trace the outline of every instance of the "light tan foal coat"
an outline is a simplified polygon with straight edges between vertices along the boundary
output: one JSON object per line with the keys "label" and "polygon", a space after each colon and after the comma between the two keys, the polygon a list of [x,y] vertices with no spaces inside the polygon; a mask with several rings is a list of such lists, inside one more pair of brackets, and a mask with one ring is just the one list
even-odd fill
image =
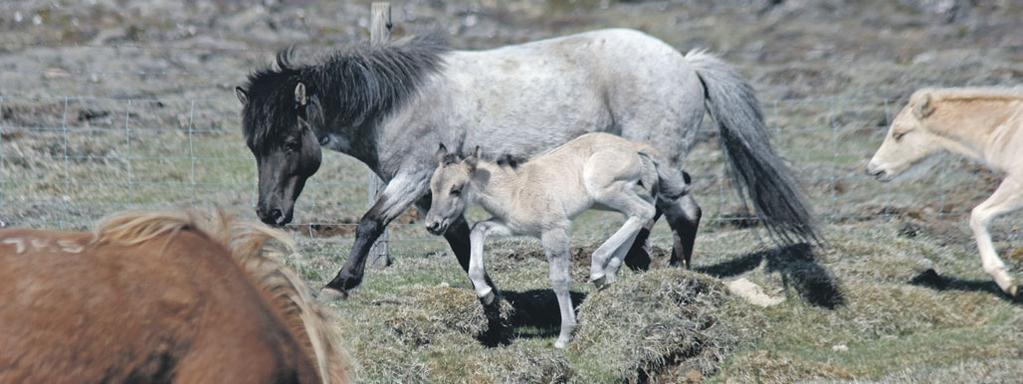
{"label": "light tan foal coat", "polygon": [[867,166],[867,172],[886,182],[930,155],[943,150],[948,151],[981,161],[990,168],[1006,175],[996,191],[986,200],[971,211],[970,225],[976,238],[983,267],[1004,292],[1014,296],[1019,292],[1015,280],[1009,275],[992,242],[988,227],[995,217],[1023,208],[1023,88],[954,88],[950,89],[922,89],[913,94],[908,105],[901,111],[893,122],[883,143]]}
{"label": "light tan foal coat", "polygon": [[[468,273],[478,295],[487,306],[494,300],[494,290],[486,283],[483,262],[483,244],[487,236],[527,235],[539,238],[550,263],[550,279],[561,310],[561,331],[555,347],[564,347],[571,338],[576,322],[569,292],[569,227],[572,219],[587,209],[594,208],[617,211],[627,218],[623,225],[592,254],[591,279],[600,286],[611,282],[638,233],[655,215],[655,205],[661,208],[676,234],[680,222],[698,222],[695,204],[688,195],[684,176],[680,170],[667,169],[669,163],[661,161],[655,148],[606,133],[589,133],[572,140],[517,167],[506,166],[479,159],[479,152],[461,161],[454,161],[442,145],[437,154],[438,167],[431,180],[432,203],[426,221],[429,231],[442,234],[452,222],[462,216],[468,204],[478,202],[492,217],[473,226],[470,236],[471,249]],[[691,244],[682,252],[691,252]]]}

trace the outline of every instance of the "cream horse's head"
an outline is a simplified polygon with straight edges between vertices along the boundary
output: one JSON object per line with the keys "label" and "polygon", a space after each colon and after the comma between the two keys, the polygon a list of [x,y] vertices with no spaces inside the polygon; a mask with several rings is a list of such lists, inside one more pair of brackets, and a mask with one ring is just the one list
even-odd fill
{"label": "cream horse's head", "polygon": [[927,158],[943,149],[941,143],[943,138],[935,134],[928,128],[930,117],[935,109],[928,91],[924,90],[915,93],[910,99],[909,103],[901,110],[892,123],[884,141],[867,165],[866,172],[881,181],[889,181]]}

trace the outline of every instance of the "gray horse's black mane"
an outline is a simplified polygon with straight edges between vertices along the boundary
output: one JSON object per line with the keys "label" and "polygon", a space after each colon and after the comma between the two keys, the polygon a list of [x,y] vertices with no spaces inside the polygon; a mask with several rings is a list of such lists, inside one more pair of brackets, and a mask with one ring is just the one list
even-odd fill
{"label": "gray horse's black mane", "polygon": [[380,46],[359,44],[341,49],[315,64],[307,65],[294,64],[292,49],[280,51],[276,57],[277,68],[265,68],[251,74],[243,88],[248,98],[243,114],[243,128],[246,139],[253,148],[271,144],[296,126],[296,118],[306,113],[295,106],[294,89],[300,81],[304,84],[308,95],[317,97],[322,107],[325,123],[358,127],[381,117],[392,111],[413,96],[428,75],[438,72],[443,64],[441,55],[450,49],[439,34],[427,34],[403,39]]}

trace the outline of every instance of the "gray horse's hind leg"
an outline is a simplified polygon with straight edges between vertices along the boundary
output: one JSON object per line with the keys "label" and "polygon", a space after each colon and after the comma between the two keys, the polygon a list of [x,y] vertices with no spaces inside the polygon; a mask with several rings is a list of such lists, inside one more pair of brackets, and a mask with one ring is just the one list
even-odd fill
{"label": "gray horse's hind leg", "polygon": [[691,268],[691,258],[697,232],[702,215],[702,211],[691,194],[687,194],[676,199],[668,199],[658,198],[657,203],[658,207],[663,210],[673,233],[673,245],[671,258],[669,264],[673,266],[683,266],[687,268]]}

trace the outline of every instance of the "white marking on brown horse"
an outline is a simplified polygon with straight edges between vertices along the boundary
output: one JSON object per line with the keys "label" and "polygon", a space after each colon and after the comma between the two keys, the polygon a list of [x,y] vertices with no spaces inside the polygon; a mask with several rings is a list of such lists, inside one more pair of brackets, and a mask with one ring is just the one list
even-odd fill
{"label": "white marking on brown horse", "polygon": [[2,241],[3,244],[10,244],[15,246],[15,251],[18,255],[24,252],[26,247],[23,239],[19,238],[9,238]]}
{"label": "white marking on brown horse", "polygon": [[1015,281],[1007,272],[1005,264],[998,256],[987,227],[992,220],[1001,215],[1023,208],[1023,88],[965,88],[961,89],[925,89],[915,92],[907,105],[894,120],[884,141],[867,166],[867,172],[882,181],[888,181],[915,165],[925,158],[940,151],[949,151],[981,162],[990,168],[1006,175],[994,194],[971,211],[970,225],[976,238],[983,267],[1003,291],[1014,296],[1019,292]]}

